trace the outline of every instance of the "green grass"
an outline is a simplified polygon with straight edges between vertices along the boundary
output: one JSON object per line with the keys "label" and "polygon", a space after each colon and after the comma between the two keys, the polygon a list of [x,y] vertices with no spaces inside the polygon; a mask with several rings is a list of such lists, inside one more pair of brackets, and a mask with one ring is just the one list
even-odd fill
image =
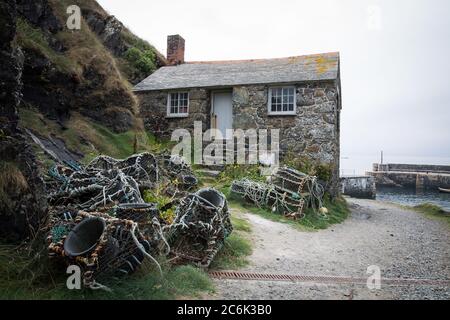
{"label": "green grass", "polygon": [[154,152],[166,145],[154,143],[154,138],[150,136],[143,130],[132,129],[123,133],[116,133],[105,127],[86,118],[79,114],[74,113],[71,118],[66,124],[66,128],[64,129],[54,121],[46,118],[35,109],[31,108],[20,108],[20,125],[31,130],[40,135],[45,137],[51,134],[63,140],[69,150],[83,153],[86,157],[80,162],[87,163],[95,157],[101,154],[111,156],[117,158],[122,159],[134,154],[135,136],[137,140],[137,152],[142,152],[147,151]]}
{"label": "green grass", "polygon": [[224,245],[211,264],[210,268],[214,270],[228,269],[228,270],[241,268],[248,264],[247,258],[252,252],[252,247],[249,238],[249,234],[251,231],[251,225],[247,220],[236,216],[232,209],[231,220],[233,227],[233,231],[229,237],[225,241]]}
{"label": "green grass", "polygon": [[75,290],[68,290],[65,285],[66,277],[63,266],[58,269],[45,258],[38,260],[33,264],[25,252],[16,250],[10,247],[0,245],[0,299],[24,299],[28,300],[43,299],[74,299],[78,300],[105,299],[149,299],[153,300],[166,299],[174,299],[182,297],[197,297],[204,293],[214,292],[213,284],[207,274],[201,270],[191,266],[182,266],[171,268],[166,263],[162,263],[164,274],[162,278],[151,263],[147,265],[142,270],[134,275],[103,283],[113,290],[110,292],[99,290],[94,291],[89,289]]}
{"label": "green grass", "polygon": [[245,202],[234,196],[229,196],[230,198],[229,203],[233,206],[260,216],[272,221],[288,224],[302,231],[312,231],[326,229],[332,225],[342,223],[348,216],[350,211],[344,198],[339,198],[333,201],[326,198],[323,205],[328,209],[328,214],[325,219],[317,214],[311,209],[309,208],[305,210],[305,218],[294,220],[277,213],[274,213],[268,209],[264,208],[260,208],[250,203]]}
{"label": "green grass", "polygon": [[409,207],[407,208],[412,208],[414,211],[419,212],[424,214],[428,217],[445,222],[450,226],[450,212],[445,211],[445,210],[438,206],[434,204],[428,203],[424,203],[413,207]]}
{"label": "green grass", "polygon": [[249,240],[240,234],[234,231],[225,241],[224,245],[211,264],[210,268],[214,270],[228,269],[228,270],[240,268],[246,266],[248,263],[247,257],[252,253],[252,248]]}
{"label": "green grass", "polygon": [[247,220],[236,216],[233,212],[231,215],[231,220],[233,227],[233,233],[226,239],[223,247],[214,260],[211,265],[211,269],[237,269],[246,266],[248,263],[247,257],[252,253],[252,248],[251,243],[248,237],[251,230],[251,225]]}
{"label": "green grass", "polygon": [[39,28],[35,28],[28,23],[25,19],[19,17],[17,21],[17,42],[21,47],[36,50],[42,54],[47,58],[62,72],[67,73],[73,73],[76,67],[74,63],[66,56],[57,52],[51,48],[45,35]]}
{"label": "green grass", "polygon": [[103,144],[99,145],[100,153],[105,153],[112,154],[116,157],[121,158],[126,158],[134,153],[133,149],[134,139],[134,132],[129,131],[122,133],[115,133],[103,126],[99,124],[92,122],[91,124],[93,128],[101,137],[104,142]]}
{"label": "green grass", "polygon": [[245,219],[236,217],[237,216],[232,215],[231,217],[231,221],[234,229],[236,231],[240,231],[247,232],[247,233],[251,232],[251,226],[249,222]]}
{"label": "green grass", "polygon": [[28,184],[20,169],[19,169],[15,163],[11,162],[6,162],[0,159],[0,210],[3,211],[3,210],[8,211],[12,210],[14,203],[10,197],[11,192],[16,195],[28,189]]}

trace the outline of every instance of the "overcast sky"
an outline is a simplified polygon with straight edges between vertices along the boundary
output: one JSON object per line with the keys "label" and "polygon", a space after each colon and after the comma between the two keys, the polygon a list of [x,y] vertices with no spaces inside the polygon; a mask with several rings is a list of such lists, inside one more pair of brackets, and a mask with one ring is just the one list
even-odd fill
{"label": "overcast sky", "polygon": [[167,35],[179,33],[186,39],[186,60],[207,60],[268,58],[337,51],[341,52],[341,70],[343,101],[341,131],[342,155],[372,155],[384,150],[387,155],[450,157],[450,4],[449,0],[316,0],[312,1],[294,0],[265,1],[231,0],[224,1],[204,0],[172,0],[168,1],[128,0],[99,0],[100,4],[111,14],[116,16],[136,34],[149,41],[165,55]]}

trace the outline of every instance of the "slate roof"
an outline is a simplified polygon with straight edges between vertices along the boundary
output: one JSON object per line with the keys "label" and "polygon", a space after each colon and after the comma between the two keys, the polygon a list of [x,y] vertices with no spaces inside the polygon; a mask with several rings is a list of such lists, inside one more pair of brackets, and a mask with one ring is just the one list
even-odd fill
{"label": "slate roof", "polygon": [[269,84],[329,80],[333,80],[339,78],[339,52],[291,57],[286,58],[250,60],[189,62],[175,66],[166,66],[159,69],[134,87],[134,91],[146,91],[205,87],[222,87],[239,85],[258,84]]}

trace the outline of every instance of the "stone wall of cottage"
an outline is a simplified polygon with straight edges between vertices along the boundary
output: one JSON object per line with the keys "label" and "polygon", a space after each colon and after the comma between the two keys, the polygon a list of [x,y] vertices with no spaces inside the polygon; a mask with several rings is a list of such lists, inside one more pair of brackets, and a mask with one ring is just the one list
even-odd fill
{"label": "stone wall of cottage", "polygon": [[[314,161],[331,165],[332,171],[332,182],[330,188],[330,193],[338,194],[340,145],[339,140],[339,100],[337,86],[335,81],[305,84],[296,84],[297,115],[269,115],[267,103],[268,99],[268,85],[256,85],[238,86],[233,88],[233,128],[248,129],[280,129],[280,146],[281,156],[289,152],[307,157]],[[159,137],[170,137],[172,131],[178,128],[193,130],[194,121],[202,121],[204,130],[209,129],[210,123],[211,91],[206,89],[189,89],[189,116],[185,118],[167,118],[167,92],[163,91],[145,92],[138,93],[141,103],[141,114],[147,130]]]}
{"label": "stone wall of cottage", "polygon": [[336,82],[325,82],[321,83],[300,84],[296,85],[297,115],[268,115],[268,86],[264,85],[258,86],[241,86],[233,88],[233,124],[235,128],[248,129],[254,128],[269,129],[280,129],[280,146],[281,156],[289,152],[307,157],[314,161],[330,165],[332,172],[332,182],[330,188],[331,193],[337,194],[339,181],[340,135],[339,123],[340,119],[339,100]]}
{"label": "stone wall of cottage", "polygon": [[192,89],[188,90],[183,90],[183,92],[189,91],[189,116],[181,118],[176,117],[172,118],[167,118],[167,107],[168,91],[137,92],[137,95],[140,101],[140,115],[143,119],[146,130],[158,137],[168,137],[170,138],[173,131],[180,128],[191,130],[193,133],[194,125],[194,121],[201,121],[203,124],[203,129],[205,130],[209,128],[210,120],[210,94],[209,90],[203,89]]}

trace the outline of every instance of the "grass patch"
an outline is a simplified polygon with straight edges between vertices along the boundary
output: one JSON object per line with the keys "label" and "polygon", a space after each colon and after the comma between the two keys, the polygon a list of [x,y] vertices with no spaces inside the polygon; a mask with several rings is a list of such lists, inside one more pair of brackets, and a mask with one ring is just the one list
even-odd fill
{"label": "grass patch", "polygon": [[38,28],[33,27],[23,18],[19,17],[17,20],[17,42],[21,47],[26,48],[32,49],[37,51],[43,55],[53,63],[61,72],[66,73],[72,73],[76,68],[76,66],[71,59],[63,54],[57,52],[51,48],[46,37],[42,31]]}
{"label": "grass patch", "polygon": [[87,163],[95,157],[101,154],[107,155],[121,159],[125,158],[137,152],[143,152],[145,151],[154,152],[162,146],[158,144],[155,144],[150,136],[142,129],[134,129],[121,133],[115,133],[100,124],[91,121],[79,114],[74,112],[72,116],[67,122],[64,129],[54,121],[46,118],[36,110],[31,108],[20,108],[20,125],[29,129],[44,137],[50,134],[63,140],[69,150],[83,153],[85,156],[82,162]]}
{"label": "grass patch", "polygon": [[25,252],[18,251],[8,246],[0,246],[0,272],[1,276],[0,287],[0,299],[24,299],[28,300],[43,299],[69,299],[80,300],[103,299],[144,299],[148,300],[173,299],[180,297],[197,297],[203,293],[209,293],[214,291],[213,285],[207,274],[201,270],[191,266],[182,266],[171,268],[163,263],[163,278],[151,265],[145,266],[146,272],[140,271],[134,275],[116,280],[112,280],[107,283],[112,292],[98,290],[94,291],[89,289],[75,290],[68,290],[65,285],[66,277],[63,267],[56,270],[54,265],[44,258],[37,262],[39,269],[35,268]]}
{"label": "grass patch", "polygon": [[245,219],[236,217],[237,216],[232,215],[231,217],[231,221],[234,229],[236,231],[240,231],[247,232],[247,233],[251,232],[251,226],[249,222]]}
{"label": "grass patch", "polygon": [[248,263],[247,257],[252,253],[252,249],[250,241],[239,232],[234,231],[225,241],[224,245],[215,258],[211,264],[209,268],[217,270],[224,269],[234,269],[243,267],[247,265]]}
{"label": "grass patch", "polygon": [[247,257],[252,253],[252,247],[248,236],[251,231],[251,225],[247,220],[236,216],[232,210],[231,220],[233,227],[233,232],[225,241],[224,245],[211,264],[211,269],[219,270],[228,269],[228,270],[240,268],[246,266],[248,263]]}
{"label": "grass patch", "polygon": [[412,207],[407,207],[409,208],[414,210],[414,211],[422,213],[429,217],[433,219],[440,220],[446,222],[450,227],[450,212],[444,210],[444,209],[437,205],[429,203],[425,203]]}
{"label": "grass patch", "polygon": [[348,216],[350,212],[344,198],[339,198],[332,200],[326,197],[324,200],[324,205],[328,210],[328,214],[325,219],[318,215],[313,210],[309,208],[305,210],[305,218],[295,220],[285,217],[280,214],[274,213],[270,210],[265,208],[260,208],[250,203],[244,202],[239,198],[232,195],[228,195],[231,206],[259,215],[269,220],[288,224],[302,231],[312,231],[326,229],[332,225],[342,223]]}
{"label": "grass patch", "polygon": [[24,191],[28,189],[28,184],[25,178],[20,170],[17,165],[11,162],[0,161],[0,210],[8,210],[12,209],[12,205],[11,200],[9,196],[10,192],[8,191],[13,191],[14,194],[19,194]]}

